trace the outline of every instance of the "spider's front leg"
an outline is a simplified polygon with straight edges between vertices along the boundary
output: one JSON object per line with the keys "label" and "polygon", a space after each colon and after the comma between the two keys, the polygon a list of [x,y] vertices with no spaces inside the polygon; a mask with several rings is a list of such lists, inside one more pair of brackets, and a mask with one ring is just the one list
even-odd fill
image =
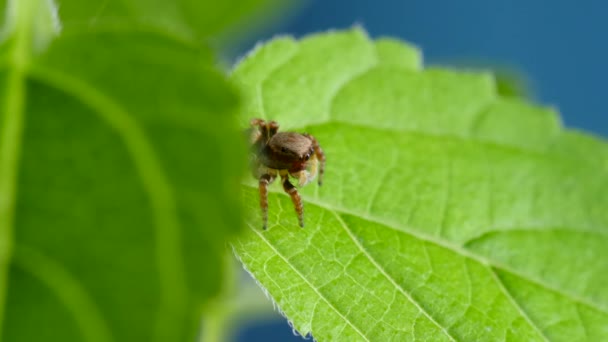
{"label": "spider's front leg", "polygon": [[278,132],[279,126],[277,122],[273,121],[264,121],[263,119],[255,118],[250,121],[251,127],[258,129],[263,143],[265,144]]}
{"label": "spider's front leg", "polygon": [[272,183],[276,177],[276,175],[272,175],[267,173],[261,176],[259,180],[260,208],[261,206],[263,225],[263,229],[265,230],[267,229],[268,211],[268,198],[267,200],[268,193],[267,186]]}
{"label": "spider's front leg", "polygon": [[300,227],[304,228],[303,211],[303,207],[301,199],[299,194],[297,190],[294,185],[289,182],[288,175],[282,175],[282,180],[284,191],[289,194],[291,198],[295,208],[298,218]]}

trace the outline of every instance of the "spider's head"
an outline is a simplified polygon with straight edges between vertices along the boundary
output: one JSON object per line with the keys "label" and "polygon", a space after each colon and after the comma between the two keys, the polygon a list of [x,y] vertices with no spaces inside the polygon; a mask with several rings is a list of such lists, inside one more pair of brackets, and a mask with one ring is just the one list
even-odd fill
{"label": "spider's head", "polygon": [[309,160],[314,154],[313,143],[310,138],[302,134],[291,132],[281,132],[275,134],[268,143],[267,155],[268,161],[272,164],[276,165],[278,169],[287,169],[291,171],[298,171],[306,168],[306,165]]}

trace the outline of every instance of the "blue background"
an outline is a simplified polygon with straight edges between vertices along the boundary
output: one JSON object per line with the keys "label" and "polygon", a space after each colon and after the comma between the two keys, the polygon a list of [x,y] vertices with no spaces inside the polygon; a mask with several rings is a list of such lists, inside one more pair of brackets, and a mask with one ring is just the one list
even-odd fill
{"label": "blue background", "polygon": [[[482,62],[511,67],[523,74],[529,82],[537,102],[558,108],[565,125],[606,137],[608,133],[608,121],[604,103],[608,96],[607,86],[608,76],[606,65],[608,61],[608,2],[599,0],[562,1],[520,0],[381,0],[375,1],[353,0],[309,0],[302,3],[299,9],[286,16],[278,23],[244,43],[237,50],[241,53],[248,50],[256,41],[269,39],[276,34],[285,33],[299,36],[335,28],[347,28],[355,24],[362,25],[372,37],[385,36],[398,37],[413,43],[422,49],[426,64],[457,65]],[[275,323],[247,326],[236,333],[236,341],[302,341],[301,337],[294,337],[290,328],[283,319]]]}

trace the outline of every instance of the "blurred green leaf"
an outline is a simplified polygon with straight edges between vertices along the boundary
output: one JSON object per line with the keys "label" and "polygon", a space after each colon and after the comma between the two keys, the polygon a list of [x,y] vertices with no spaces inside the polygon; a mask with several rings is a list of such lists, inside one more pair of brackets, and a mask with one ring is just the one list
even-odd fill
{"label": "blurred green leaf", "polygon": [[498,68],[492,71],[494,72],[496,83],[496,90],[499,95],[505,97],[513,97],[525,99],[530,99],[533,95],[527,80],[520,74],[514,70],[504,68],[502,69]]}
{"label": "blurred green leaf", "polygon": [[[198,329],[204,304],[220,290],[226,239],[239,231],[242,224],[238,187],[244,168],[241,138],[233,115],[239,100],[223,75],[214,69],[212,51],[160,29],[147,29],[141,25],[101,26],[83,30],[66,30],[58,35],[51,23],[52,12],[46,11],[49,20],[39,21],[46,0],[12,0],[13,9],[0,50],[0,339],[7,341],[192,341]],[[204,15],[214,17],[218,27],[234,21],[211,8]],[[132,2],[119,2],[130,7],[129,18],[144,16]],[[68,2],[60,2],[60,8],[69,9]]]}
{"label": "blurred green leaf", "polygon": [[370,41],[363,31],[356,29],[310,36],[300,41],[280,37],[256,49],[236,67],[233,79],[246,90],[245,118],[260,117],[278,121],[284,130],[306,131],[316,136],[327,153],[327,168],[322,189],[312,184],[300,190],[304,199],[306,228],[299,229],[291,201],[276,185],[269,199],[269,230],[262,231],[256,182],[252,181],[243,192],[251,214],[248,233],[234,244],[237,255],[302,334],[310,333],[319,341],[386,341],[427,340],[485,341],[504,340],[599,341],[608,339],[608,150],[607,141],[562,128],[556,113],[518,99],[499,96],[492,75],[420,68],[419,52],[409,45],[391,40]]}
{"label": "blurred green leaf", "polygon": [[2,34],[1,28],[3,28],[6,20],[6,14],[7,10],[6,5],[7,7],[8,0],[0,0],[0,36],[1,38]]}
{"label": "blurred green leaf", "polygon": [[137,26],[152,27],[163,30],[167,30],[180,35],[199,38],[221,33],[245,18],[255,14],[260,14],[262,8],[269,10],[284,2],[280,0],[235,0],[215,1],[181,0],[168,1],[162,0],[108,0],[93,2],[78,0],[59,0],[59,13],[68,27],[73,25],[80,26]]}
{"label": "blurred green leaf", "polygon": [[531,80],[520,70],[514,66],[494,61],[479,59],[470,58],[466,59],[446,60],[442,64],[454,69],[472,72],[492,73],[494,80],[496,92],[499,96],[507,98],[510,97],[523,99],[533,101],[536,97]]}

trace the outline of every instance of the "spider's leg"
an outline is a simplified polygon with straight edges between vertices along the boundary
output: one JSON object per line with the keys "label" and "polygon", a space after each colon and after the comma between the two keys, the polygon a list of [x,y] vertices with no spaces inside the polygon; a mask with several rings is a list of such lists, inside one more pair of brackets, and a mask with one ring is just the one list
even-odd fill
{"label": "spider's leg", "polygon": [[268,200],[267,198],[268,192],[267,188],[269,184],[273,182],[276,177],[272,175],[267,173],[261,176],[259,180],[260,208],[261,206],[263,225],[263,229],[265,230],[267,229],[268,211]]}
{"label": "spider's leg", "polygon": [[263,125],[264,125],[265,121],[262,119],[258,118],[254,118],[250,120],[250,126],[253,127],[259,127]]}
{"label": "spider's leg", "polygon": [[297,214],[300,227],[304,227],[303,214],[303,206],[300,195],[295,187],[289,180],[287,176],[283,177],[282,176],[282,180],[284,191],[289,194],[293,203],[295,210]]}
{"label": "spider's leg", "polygon": [[297,214],[300,227],[304,227],[303,214],[303,207],[300,195],[294,185],[290,183],[287,175],[282,176],[282,180],[284,191],[289,194],[291,198],[295,208]]}
{"label": "spider's leg", "polygon": [[269,139],[277,133],[279,126],[277,122],[273,121],[267,121],[257,118],[255,118],[250,121],[250,125],[253,129],[257,128],[259,130],[259,134],[264,144],[268,143]]}

